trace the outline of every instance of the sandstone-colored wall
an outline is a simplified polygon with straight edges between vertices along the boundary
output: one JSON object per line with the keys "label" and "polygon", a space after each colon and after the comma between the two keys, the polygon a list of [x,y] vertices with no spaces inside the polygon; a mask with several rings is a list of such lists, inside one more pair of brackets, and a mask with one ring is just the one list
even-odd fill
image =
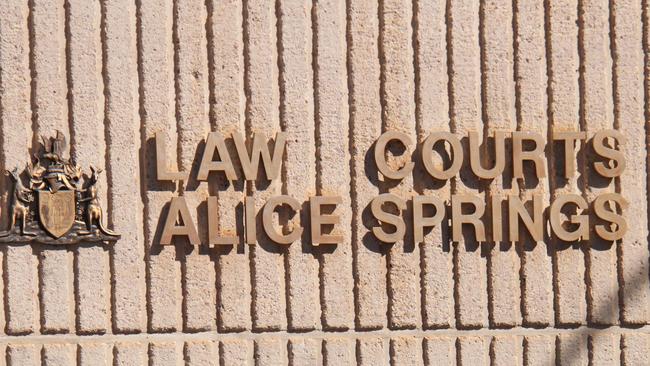
{"label": "sandstone-colored wall", "polygon": [[[0,349],[6,349],[6,363],[13,365],[138,365],[151,364],[236,365],[255,359],[258,364],[451,364],[474,365],[501,364],[650,364],[650,302],[647,189],[648,173],[646,125],[650,87],[648,53],[650,10],[646,0],[584,1],[301,0],[138,0],[6,0],[0,6],[0,168],[23,167],[39,135],[61,130],[72,142],[71,155],[80,165],[105,168],[100,192],[111,223],[123,238],[112,247],[85,245],[65,248],[2,246],[2,292]],[[343,195],[342,219],[346,240],[333,251],[313,250],[296,242],[285,250],[265,241],[237,250],[158,246],[159,215],[175,186],[155,180],[154,133],[166,130],[171,153],[183,170],[191,169],[198,146],[210,130],[290,134],[280,183],[229,185],[219,177],[184,194],[194,208],[210,193],[217,196],[223,230],[237,229],[236,207],[247,193],[255,196],[259,207],[267,197],[285,192],[303,201],[316,193]],[[627,171],[610,185],[589,185],[590,168],[580,164],[581,178],[563,182],[553,173],[533,188],[497,181],[479,186],[460,180],[433,186],[422,170],[395,186],[377,180],[369,150],[383,130],[401,130],[420,142],[434,129],[463,134],[467,131],[526,130],[543,134],[580,128],[591,136],[600,129],[615,128],[626,134]],[[367,205],[380,192],[435,194],[447,199],[455,192],[471,192],[488,199],[493,195],[543,193],[547,205],[557,193],[582,192],[587,199],[605,191],[621,192],[631,203],[625,214],[631,230],[614,246],[593,241],[567,246],[549,239],[544,243],[501,244],[449,243],[447,233],[435,228],[422,245],[382,245],[368,233]],[[207,228],[205,216],[195,212],[202,228]],[[549,149],[549,166],[558,165]],[[3,178],[0,189],[9,189],[9,180]]]}

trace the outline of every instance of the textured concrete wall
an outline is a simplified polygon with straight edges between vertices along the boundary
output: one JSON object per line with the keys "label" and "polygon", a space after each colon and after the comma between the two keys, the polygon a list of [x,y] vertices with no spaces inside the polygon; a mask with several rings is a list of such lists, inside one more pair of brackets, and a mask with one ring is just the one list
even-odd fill
{"label": "textured concrete wall", "polygon": [[[82,245],[67,248],[2,246],[2,292],[0,348],[7,351],[1,362],[13,365],[145,365],[212,365],[261,364],[465,364],[650,364],[650,303],[647,190],[648,172],[646,126],[650,88],[649,37],[650,7],[645,0],[583,1],[301,0],[167,0],[4,0],[0,6],[0,165],[3,169],[24,165],[39,135],[61,130],[72,140],[71,156],[80,164],[106,168],[100,191],[113,225],[123,236],[113,247]],[[221,177],[185,193],[193,208],[211,194],[217,196],[222,230],[237,230],[236,208],[247,194],[255,196],[259,207],[267,197],[283,193],[304,200],[315,194],[343,195],[342,221],[346,239],[334,251],[312,250],[298,242],[283,250],[266,241],[238,250],[157,246],[160,211],[173,195],[173,185],[155,180],[154,133],[166,130],[172,153],[182,169],[191,169],[198,146],[209,130],[274,133],[283,130],[289,133],[281,183],[228,185]],[[479,187],[461,179],[433,187],[422,171],[394,186],[378,181],[368,151],[383,130],[401,130],[420,142],[434,129],[465,135],[467,131],[526,130],[543,134],[580,128],[590,135],[603,128],[616,128],[626,135],[627,171],[610,185],[589,185],[590,167],[580,164],[580,178],[562,182],[554,173],[533,188],[494,181]],[[625,214],[631,230],[614,246],[592,241],[568,246],[558,242],[503,244],[449,243],[447,231],[436,228],[422,244],[382,245],[368,233],[367,205],[379,192],[435,194],[448,199],[452,193],[469,192],[489,199],[492,195],[542,193],[548,205],[561,192],[581,192],[587,198],[608,191],[621,192],[631,203]],[[207,227],[205,215],[196,214],[202,229]],[[555,156],[548,151],[549,166],[555,166]],[[2,180],[0,189],[8,189],[9,179]]]}

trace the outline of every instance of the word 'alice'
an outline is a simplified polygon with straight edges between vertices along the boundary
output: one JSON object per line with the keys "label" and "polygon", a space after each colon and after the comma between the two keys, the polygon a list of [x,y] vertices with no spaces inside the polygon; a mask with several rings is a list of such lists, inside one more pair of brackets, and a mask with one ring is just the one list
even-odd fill
{"label": "word 'alice'", "polygon": [[[520,241],[520,223],[534,241],[543,241],[545,223],[542,196],[534,193],[527,200],[515,195],[491,197],[489,215],[486,215],[486,202],[478,195],[454,193],[448,203],[434,195],[414,195],[406,199],[390,193],[377,195],[369,204],[372,215],[378,223],[372,227],[373,234],[381,241],[391,243],[403,240],[409,225],[416,243],[424,241],[425,229],[440,225],[451,225],[452,241],[462,241],[464,227],[472,228],[477,241],[486,241],[486,224],[492,227],[490,239],[496,241]],[[487,160],[478,132],[468,132],[466,149],[458,135],[447,132],[432,132],[417,150],[421,159],[411,159],[407,152],[398,157],[389,156],[394,144],[407,151],[413,148],[410,136],[396,131],[387,131],[379,137],[374,145],[374,162],[382,180],[400,180],[412,174],[416,160],[421,162],[430,179],[444,181],[458,176],[464,164],[479,179],[493,179],[503,174],[507,163],[512,164],[513,179],[526,178],[524,168],[527,163],[538,179],[547,177],[544,154],[546,142],[543,136],[532,132],[517,131],[513,132],[498,131],[494,134],[493,155]],[[267,180],[279,179],[287,137],[282,131],[271,141],[262,133],[253,134],[252,141],[246,141],[240,133],[233,133],[228,141],[220,132],[212,132],[207,136],[196,179],[205,182],[211,174],[223,174],[227,180],[234,181],[240,176],[247,181],[256,181],[261,168]],[[593,232],[604,241],[620,240],[628,229],[621,213],[627,206],[627,202],[619,193],[602,193],[588,203],[580,194],[567,193],[555,196],[549,210],[550,229],[560,239],[566,241],[587,240],[590,236],[590,215],[585,211],[590,208],[596,221]],[[344,239],[337,228],[341,221],[336,211],[343,200],[340,196],[314,196],[309,199],[310,232],[312,244],[338,244]],[[270,197],[261,208],[261,226],[269,239],[279,244],[290,244],[300,239],[304,228],[291,222],[279,228],[273,214],[287,209],[298,219],[303,204],[287,194]],[[619,131],[604,130],[596,133],[589,142],[596,157],[592,163],[594,172],[608,179],[619,177],[625,169],[625,157],[621,150],[624,140]],[[162,245],[172,244],[174,237],[186,237],[194,246],[201,243],[197,228],[184,196],[172,197],[160,241]],[[587,138],[585,131],[555,131],[551,139],[563,149],[564,160],[554,162],[563,167],[565,178],[572,178],[576,173],[576,144]],[[159,180],[186,181],[190,179],[190,173],[172,169],[167,157],[164,139],[156,136],[157,176]],[[238,236],[219,236],[216,197],[207,197],[208,245],[232,245],[239,242]],[[244,202],[244,234],[246,244],[255,244],[257,240],[257,213],[254,198],[248,195]],[[435,148],[441,144],[448,156],[446,164]],[[505,219],[509,223],[506,231],[501,224]],[[576,212],[562,219],[567,211]],[[492,161],[491,166],[485,167],[485,161]],[[507,207],[507,214],[502,214],[502,207]],[[229,151],[227,142],[235,147]],[[507,146],[512,153],[506,156]],[[412,212],[404,214],[409,206]],[[446,211],[450,217],[445,221]]]}

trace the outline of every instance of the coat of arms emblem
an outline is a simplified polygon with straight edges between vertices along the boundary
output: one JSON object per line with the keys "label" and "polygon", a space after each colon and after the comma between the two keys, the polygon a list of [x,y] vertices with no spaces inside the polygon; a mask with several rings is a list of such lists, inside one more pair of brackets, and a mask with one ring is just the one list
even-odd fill
{"label": "coat of arms emblem", "polygon": [[[89,175],[84,176],[80,166],[63,156],[67,148],[65,136],[57,130],[57,136],[53,138],[42,137],[43,153],[34,155],[34,161],[29,161],[23,173],[17,168],[5,171],[13,183],[13,190],[9,196],[9,213],[8,228],[4,231],[0,231],[0,243],[15,243],[72,244],[83,242],[115,242],[120,236],[105,226],[103,212],[98,195],[97,186],[102,170],[91,165]],[[23,180],[23,174],[29,179],[26,185]]]}

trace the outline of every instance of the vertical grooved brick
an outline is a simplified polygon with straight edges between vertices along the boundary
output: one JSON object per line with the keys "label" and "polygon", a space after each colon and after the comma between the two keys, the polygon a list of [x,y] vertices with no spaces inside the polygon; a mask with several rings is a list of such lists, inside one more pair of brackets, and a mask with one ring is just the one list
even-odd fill
{"label": "vertical grooved brick", "polygon": [[142,168],[145,191],[144,198],[144,234],[147,253],[148,305],[148,329],[153,332],[182,330],[182,316],[181,267],[175,246],[161,246],[159,242],[162,229],[159,224],[162,219],[175,187],[172,182],[157,181],[155,137],[165,138],[167,160],[174,169],[178,169],[177,158],[177,124],[175,116],[175,108],[173,58],[174,50],[172,40],[173,6],[172,2],[160,1],[141,1],[137,12],[139,19],[139,54],[140,100],[142,132]]}
{"label": "vertical grooved brick", "polygon": [[650,336],[646,334],[626,334],[622,336],[621,348],[622,358],[621,356],[622,363],[624,366],[650,364],[650,353],[648,352],[650,349]]}
{"label": "vertical grooved brick", "polygon": [[[451,48],[451,94],[449,99],[453,100],[451,114],[451,131],[461,139],[467,137],[468,131],[477,131],[481,140],[483,130],[481,120],[481,92],[479,34],[479,9],[478,2],[451,2],[449,13]],[[456,322],[458,327],[479,327],[487,325],[488,306],[487,293],[486,262],[481,245],[474,237],[474,228],[465,225],[462,240],[454,243],[454,264],[456,308]],[[479,182],[466,165],[452,182],[453,194],[470,194],[484,198],[484,194],[478,190]],[[467,146],[463,155],[469,156]]]}
{"label": "vertical grooved brick", "polygon": [[614,72],[615,126],[627,138],[623,147],[626,160],[626,168],[621,176],[618,191],[629,200],[630,204],[623,214],[630,229],[620,243],[619,274],[622,290],[622,322],[629,324],[646,324],[650,317],[650,291],[648,241],[648,219],[647,200],[638,199],[647,194],[647,149],[644,109],[643,79],[644,55],[642,40],[641,3],[632,1],[619,1],[611,4],[613,27]]}
{"label": "vertical grooved brick", "polygon": [[183,355],[181,346],[176,342],[153,342],[149,344],[148,356],[149,360],[149,365],[154,366],[164,366],[183,365]]}
{"label": "vertical grooved brick", "polygon": [[355,344],[354,340],[342,338],[341,339],[331,338],[323,340],[323,365],[331,366],[340,365],[356,365]]}
{"label": "vertical grooved brick", "polygon": [[212,366],[216,366],[219,364],[218,345],[211,341],[194,341],[190,342],[185,342],[184,355],[185,363],[189,365]]}
{"label": "vertical grooved brick", "polygon": [[489,341],[488,337],[467,336],[463,337],[459,337],[456,344],[457,350],[457,362],[459,366],[487,366],[490,362],[488,354],[489,354]]}
{"label": "vertical grooved brick", "polygon": [[[447,94],[448,78],[447,62],[446,1],[415,1],[415,26],[414,31],[416,38],[415,48],[416,72],[416,117],[418,124],[418,142],[422,143],[433,131],[450,131],[449,102]],[[449,231],[446,225],[441,224],[434,227],[425,237],[420,249],[422,273],[422,288],[423,328],[449,328],[454,326],[454,297],[453,262]],[[435,195],[445,201],[450,199],[451,185],[450,181],[431,183],[431,177],[421,165],[415,165],[415,188],[419,194]]]}
{"label": "vertical grooved brick", "polygon": [[42,355],[42,364],[46,366],[67,366],[75,364],[77,360],[76,353],[77,346],[73,344],[47,344],[43,346]]}
{"label": "vertical grooved brick", "polygon": [[[612,64],[609,37],[609,9],[607,1],[584,1],[579,12],[582,56],[583,72],[583,129],[587,131],[587,138],[591,139],[595,133],[605,129],[612,129],[614,125],[612,86]],[[591,226],[591,235],[587,253],[588,315],[590,323],[609,325],[618,323],[617,244],[600,239]],[[599,158],[589,149],[585,150],[583,158],[582,172],[584,181],[584,195],[588,202],[592,202],[599,194],[614,192],[614,180],[601,178],[593,168],[593,162]],[[595,214],[590,214],[592,222],[598,222]]]}
{"label": "vertical grooved brick", "polygon": [[111,247],[111,270],[113,287],[112,298],[112,323],[114,332],[137,332],[146,328],[146,296],[144,258],[143,222],[138,160],[138,154],[140,147],[138,109],[138,91],[135,6],[132,2],[124,0],[102,3],[103,29],[102,38],[104,54],[105,112],[104,124],[107,129],[107,154],[108,202],[106,213],[108,223],[122,238]]}
{"label": "vertical grooved brick", "polygon": [[348,91],[346,68],[346,14],[345,3],[338,1],[315,1],[315,38],[316,58],[315,81],[317,140],[317,191],[319,195],[338,195],[343,200],[334,213],[339,216],[339,223],[332,233],[342,235],[343,241],[335,246],[326,244],[320,249],[316,249],[320,255],[321,271],[321,299],[323,328],[336,329],[348,329],[353,327],[354,317],[353,274],[352,265],[351,218],[350,175],[349,170],[341,169],[341,162],[350,162]]}
{"label": "vertical grooved brick", "polygon": [[[549,84],[550,138],[554,131],[580,131],[579,111],[580,99],[579,95],[578,74],[579,60],[578,47],[577,6],[568,2],[552,1],[549,5],[548,13],[547,46],[550,50],[549,69]],[[554,256],[556,320],[559,324],[583,324],[586,318],[586,298],[584,257],[581,250],[581,242],[566,243],[554,236]],[[552,193],[552,202],[559,194],[572,193],[579,193],[577,173],[567,181],[561,174],[549,174]],[[557,146],[551,146],[551,167],[562,163]]]}
{"label": "vertical grooved brick", "polygon": [[[279,1],[278,14],[279,40],[281,45],[279,57],[280,67],[279,71],[281,99],[281,126],[288,136],[283,167],[282,193],[304,202],[316,193],[315,180],[316,175],[315,168],[316,147],[315,140],[312,60],[311,1],[299,0]],[[303,228],[303,234],[299,240],[289,245],[286,251],[287,301],[288,328],[294,330],[314,330],[320,323],[319,285],[318,281],[319,265],[311,247],[307,243],[309,236],[307,229],[309,210],[303,210],[291,219],[294,223],[299,220]]]}
{"label": "vertical grooved brick", "polygon": [[42,347],[38,345],[9,344],[6,351],[7,355],[6,357],[8,365],[34,366],[42,365],[41,355],[41,351]]}
{"label": "vertical grooved brick", "polygon": [[[68,41],[68,65],[70,130],[70,153],[72,160],[88,173],[91,165],[99,169],[105,169],[105,134],[103,128],[99,128],[104,117],[104,103],[103,84],[101,71],[102,59],[101,32],[101,5],[97,2],[77,1],[73,0],[68,2],[68,25],[70,37]],[[110,273],[108,247],[95,244],[81,244],[76,249],[75,268],[77,331],[83,333],[102,333],[110,329]],[[106,177],[102,174],[98,186],[98,196],[105,209],[107,193]]]}
{"label": "vertical grooved brick", "polygon": [[[412,1],[400,0],[380,1],[379,13],[380,35],[379,53],[382,60],[381,75],[382,92],[381,97],[383,130],[388,131],[398,131],[409,135],[414,144],[416,140],[414,94],[415,96],[412,41]],[[413,241],[411,230],[407,230],[404,238],[393,244],[386,244],[388,248],[388,311],[389,327],[396,329],[413,328],[420,326],[421,322],[420,291],[420,268],[419,253]],[[409,174],[399,182],[382,182],[379,186],[381,193],[393,193],[405,199],[413,194],[413,177]],[[410,162],[410,154],[416,146],[408,146],[399,162]],[[407,210],[400,214],[408,223]]]}
{"label": "vertical grooved brick", "polygon": [[[0,97],[2,149],[0,155],[2,159],[1,164],[3,170],[10,170],[16,167],[20,169],[24,167],[25,160],[29,155],[28,149],[31,145],[30,85],[28,17],[29,10],[26,2],[9,2],[0,8],[0,50]],[[3,251],[4,307],[3,314],[6,319],[5,329],[8,334],[23,334],[35,332],[38,320],[38,294],[37,261],[29,246],[4,246]],[[0,184],[2,191],[2,230],[5,230],[9,222],[8,207],[13,185],[9,177],[1,177]]]}
{"label": "vertical grooved brick", "polygon": [[115,343],[113,350],[113,366],[120,366],[143,365],[147,364],[147,358],[148,354],[147,349],[147,344],[145,343],[133,342],[135,343]]}
{"label": "vertical grooved brick", "polygon": [[[214,99],[210,101],[211,120],[216,126],[216,130],[228,137],[233,133],[245,133],[244,57],[243,32],[242,26],[243,18],[242,2],[236,1],[212,1],[211,5],[212,13],[210,26],[212,36],[208,38],[208,46],[212,53],[212,88],[211,93]],[[216,178],[218,205],[219,231],[222,236],[239,236],[237,247],[225,246],[217,252],[218,317],[220,329],[230,331],[251,330],[251,277],[248,251],[251,249],[244,242],[244,227],[238,220],[237,215],[243,215],[243,208],[246,183],[242,181],[229,183],[221,172]],[[240,172],[238,162],[232,150],[231,158],[237,172]],[[244,180],[240,173],[238,178]]]}
{"label": "vertical grooved brick", "polygon": [[491,365],[523,365],[523,351],[522,338],[517,336],[497,336],[492,338],[490,346]]}
{"label": "vertical grooved brick", "polygon": [[183,283],[184,329],[195,331],[211,330],[216,328],[216,273],[211,254],[208,252],[206,230],[208,221],[205,209],[205,201],[209,194],[207,182],[196,181],[195,159],[198,145],[202,144],[210,129],[208,110],[209,94],[207,56],[207,44],[205,28],[207,13],[205,4],[201,2],[180,0],[174,4],[174,21],[176,85],[176,111],[178,118],[180,163],[182,171],[191,172],[189,181],[183,183],[183,192],[201,239],[201,245],[195,247],[185,243],[179,245],[184,246],[183,269]]}
{"label": "vertical grooved brick", "polygon": [[255,359],[255,366],[288,365],[287,348],[287,341],[280,339],[266,338],[255,341],[254,355]]}
{"label": "vertical grooved brick", "polygon": [[108,366],[112,365],[112,345],[108,343],[102,343],[98,342],[96,343],[83,343],[79,344],[77,358],[79,365],[85,365]]}
{"label": "vertical grooved brick", "polygon": [[424,363],[429,366],[435,365],[446,366],[452,366],[456,364],[456,359],[455,338],[447,337],[427,337],[424,339],[423,350]]}
{"label": "vertical grooved brick", "polygon": [[249,365],[253,365],[254,349],[254,345],[252,341],[244,340],[225,340],[220,343],[219,358],[221,366],[236,365],[240,365],[244,364]]}
{"label": "vertical grooved brick", "polygon": [[567,334],[559,335],[556,342],[557,346],[557,359],[560,364],[583,365],[588,365],[588,338],[586,334],[574,333],[576,334]]}
{"label": "vertical grooved brick", "polygon": [[[487,132],[483,137],[484,148],[488,149],[482,163],[485,168],[491,168],[494,160],[495,152],[487,147],[487,143],[497,131],[515,131],[517,127],[515,108],[513,37],[513,5],[511,1],[486,1],[481,8],[483,49],[482,63],[483,83],[483,107]],[[520,305],[521,297],[519,271],[520,273],[520,260],[514,243],[505,240],[496,242],[489,238],[491,248],[488,256],[489,278],[490,323],[498,327],[512,327],[521,323]],[[505,164],[508,166],[503,173],[489,183],[486,206],[490,207],[491,197],[497,197],[504,199],[509,195],[519,195],[518,181],[512,179],[510,164]],[[506,225],[496,228],[488,225],[487,233],[505,229]],[[505,155],[509,157],[512,153],[511,147],[506,144]]]}
{"label": "vertical grooved brick", "polygon": [[[33,150],[40,151],[40,136],[55,137],[57,129],[61,131],[69,142],[70,134],[67,113],[66,93],[67,89],[66,81],[65,28],[65,13],[63,1],[36,1],[31,3],[30,11],[30,33],[32,85],[32,120],[35,124]],[[34,246],[39,253],[39,259],[41,323],[42,332],[47,333],[69,332],[73,327],[73,315],[74,311],[73,292],[72,253],[65,248],[53,249],[43,246]]]}
{"label": "vertical grooved brick", "polygon": [[[246,138],[252,138],[254,132],[263,132],[268,137],[273,137],[280,131],[279,114],[279,89],[276,38],[276,18],[273,4],[263,0],[246,1],[244,8],[245,56],[246,75],[245,86],[247,95],[246,114]],[[284,266],[284,255],[264,233],[261,221],[261,214],[258,214],[256,222],[257,244],[251,247],[253,290],[253,328],[257,330],[270,330],[287,329]],[[281,184],[273,180],[268,186],[254,182],[248,182],[249,195],[255,200],[255,208],[258,213],[267,199],[280,193]]]}
{"label": "vertical grooved brick", "polygon": [[349,17],[348,34],[349,44],[348,59],[351,110],[350,113],[352,168],[351,172],[353,209],[352,235],[354,254],[356,325],[362,329],[377,329],[385,326],[387,305],[386,292],[386,272],[385,249],[369,230],[367,223],[369,216],[366,208],[379,191],[376,177],[366,178],[366,170],[369,165],[367,154],[382,131],[379,78],[380,70],[378,59],[378,36],[377,1],[351,0],[348,6]]}
{"label": "vertical grooved brick", "polygon": [[620,355],[621,335],[595,333],[589,336],[589,364],[594,366],[605,365],[615,365],[620,364],[621,359]]}
{"label": "vertical grooved brick", "polygon": [[555,365],[555,338],[551,336],[525,336],[523,343],[523,363],[525,366],[542,365]]}
{"label": "vertical grooved brick", "polygon": [[414,337],[400,337],[391,339],[390,344],[391,364],[396,365],[424,365],[423,350],[423,344],[422,339]]}
{"label": "vertical grooved brick", "polygon": [[390,347],[389,343],[384,338],[361,338],[357,340],[357,364],[363,366],[379,366],[383,365],[385,366],[389,365],[390,357],[389,353]]}
{"label": "vertical grooved brick", "polygon": [[[518,130],[535,132],[548,137],[547,114],[547,71],[545,41],[545,10],[543,2],[517,1],[514,14],[515,22],[515,59],[517,124]],[[544,242],[534,242],[529,236],[524,236],[521,244],[522,258],[522,295],[522,322],[527,325],[547,326],[554,323],[553,269],[549,248],[552,244],[547,238]],[[529,171],[521,183],[522,198],[530,199],[533,194],[541,194],[543,205],[548,207],[550,198],[548,179],[537,179]]]}
{"label": "vertical grooved brick", "polygon": [[300,365],[323,365],[321,348],[322,346],[322,341],[318,339],[306,339],[293,339],[289,340],[288,353],[289,364],[297,366]]}

